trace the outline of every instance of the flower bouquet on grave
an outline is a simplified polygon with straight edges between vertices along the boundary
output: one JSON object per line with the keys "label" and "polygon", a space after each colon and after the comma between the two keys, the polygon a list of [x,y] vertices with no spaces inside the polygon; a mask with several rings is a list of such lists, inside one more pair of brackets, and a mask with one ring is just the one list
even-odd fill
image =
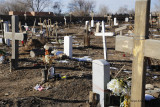
{"label": "flower bouquet on grave", "polygon": [[127,82],[121,79],[112,79],[107,85],[107,89],[111,90],[114,95],[119,96],[120,96],[120,107],[129,107],[130,101],[130,97],[131,83],[130,81]]}

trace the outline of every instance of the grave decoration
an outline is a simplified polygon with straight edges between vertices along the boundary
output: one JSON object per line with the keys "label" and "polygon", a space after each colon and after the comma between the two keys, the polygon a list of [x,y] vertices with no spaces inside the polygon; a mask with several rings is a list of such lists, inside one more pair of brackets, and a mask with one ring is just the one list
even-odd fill
{"label": "grave decoration", "polygon": [[113,92],[111,93],[117,96],[120,96],[120,107],[128,107],[130,104],[130,100],[131,92],[130,94],[131,86],[130,81],[127,81],[127,82],[122,79],[112,79],[107,85],[107,89],[111,90]]}

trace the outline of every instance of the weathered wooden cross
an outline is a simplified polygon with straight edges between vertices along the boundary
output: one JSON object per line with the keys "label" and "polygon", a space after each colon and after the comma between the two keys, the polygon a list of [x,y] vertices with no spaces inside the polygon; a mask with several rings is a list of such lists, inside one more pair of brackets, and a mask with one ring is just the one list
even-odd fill
{"label": "weathered wooden cross", "polygon": [[11,69],[17,69],[18,67],[18,57],[19,53],[18,49],[19,45],[19,40],[23,41],[23,40],[27,38],[27,35],[26,35],[22,33],[18,33],[19,30],[18,29],[19,20],[18,16],[13,15],[12,18],[12,32],[4,32],[4,38],[12,40],[12,50],[11,65]]}
{"label": "weathered wooden cross", "polygon": [[107,53],[106,40],[105,36],[113,36],[114,35],[113,32],[105,32],[105,25],[103,20],[102,23],[102,33],[95,33],[95,36],[102,36],[103,38],[103,45],[104,55],[104,59],[107,60]]}
{"label": "weathered wooden cross", "polygon": [[116,50],[119,51],[131,53],[133,54],[132,73],[132,78],[131,97],[131,107],[144,107],[145,105],[145,84],[146,66],[146,60],[145,62],[146,57],[152,57],[150,58],[160,59],[160,53],[159,49],[160,45],[160,41],[157,40],[147,39],[149,34],[148,35],[149,29],[149,22],[150,4],[150,0],[136,0],[135,15],[135,24],[134,37],[129,37],[117,36],[116,39]]}

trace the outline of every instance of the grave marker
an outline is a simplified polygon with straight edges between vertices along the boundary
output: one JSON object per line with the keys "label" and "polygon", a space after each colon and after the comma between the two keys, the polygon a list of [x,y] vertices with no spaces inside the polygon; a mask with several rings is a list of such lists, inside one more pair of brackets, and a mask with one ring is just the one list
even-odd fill
{"label": "grave marker", "polygon": [[117,19],[118,18],[114,18],[114,26],[118,26]]}
{"label": "grave marker", "polygon": [[129,18],[127,16],[125,19],[125,22],[129,22]]}
{"label": "grave marker", "polygon": [[72,37],[70,36],[65,36],[64,39],[64,55],[65,53],[68,57],[69,55],[69,58],[72,58]]}
{"label": "grave marker", "polygon": [[12,41],[12,50],[11,65],[11,69],[14,68],[12,69],[17,69],[18,67],[18,59],[19,53],[18,49],[19,45],[19,40],[21,40],[21,41],[25,39],[26,39],[26,35],[25,35],[22,33],[18,33],[18,24],[19,20],[18,16],[13,15],[12,18],[12,32],[4,32],[4,38],[9,39],[13,40]]}
{"label": "grave marker", "polygon": [[67,25],[66,18],[64,15],[64,19],[65,27]]}
{"label": "grave marker", "polygon": [[98,60],[93,60],[92,63],[92,88],[93,92],[98,94],[99,95],[98,99],[99,97],[98,101],[99,99],[100,105],[102,107],[106,107],[108,106],[110,102],[109,97],[110,99],[109,94],[109,93],[107,89],[107,84],[110,80],[110,65],[106,60],[102,59]]}
{"label": "grave marker", "polygon": [[91,15],[92,18],[91,23],[91,27],[94,27],[94,19],[93,21],[94,14],[92,10]]}
{"label": "grave marker", "polygon": [[102,36],[103,40],[103,45],[104,55],[104,59],[107,60],[107,53],[106,40],[105,36],[113,36],[113,32],[105,32],[105,25],[103,20],[102,22],[102,33],[95,33],[95,36]]}
{"label": "grave marker", "polygon": [[89,24],[88,20],[86,23],[86,33],[84,37],[84,46],[88,47],[89,45],[90,47],[90,38],[88,30]]}
{"label": "grave marker", "polygon": [[[117,36],[116,41],[116,50],[120,51],[125,52],[133,53],[132,73],[132,78],[131,97],[131,107],[144,107],[145,105],[145,84],[146,66],[145,57],[149,57],[153,58],[160,59],[159,55],[160,53],[158,47],[160,47],[160,41],[156,40],[147,39],[149,34],[148,32],[149,30],[149,20],[150,4],[150,0],[136,0],[135,21],[135,36],[133,37],[127,37]],[[119,38],[121,39],[118,39]]]}
{"label": "grave marker", "polygon": [[[4,32],[9,32],[9,28],[8,23],[6,20],[3,24],[4,28]],[[9,45],[10,47],[10,39],[5,39],[5,41],[8,47]]]}

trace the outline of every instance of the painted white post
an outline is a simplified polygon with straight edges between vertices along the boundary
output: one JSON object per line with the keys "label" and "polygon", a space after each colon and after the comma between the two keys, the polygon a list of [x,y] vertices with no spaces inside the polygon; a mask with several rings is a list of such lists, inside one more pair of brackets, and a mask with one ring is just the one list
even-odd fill
{"label": "painted white post", "polygon": [[69,58],[72,58],[72,36],[65,36],[64,39],[64,55],[65,53],[68,57],[69,55]]}
{"label": "painted white post", "polygon": [[94,20],[91,20],[91,27],[94,27]]}
{"label": "painted white post", "polygon": [[107,49],[106,45],[105,32],[105,25],[103,20],[102,22],[102,29],[103,41],[103,45],[104,55],[104,59],[107,60]]}
{"label": "painted white post", "polygon": [[93,92],[98,94],[99,95],[98,99],[99,98],[98,100],[100,101],[100,106],[102,107],[106,107],[108,106],[110,102],[109,97],[110,99],[109,95],[110,96],[108,92],[107,91],[107,84],[110,80],[110,65],[107,61],[103,59],[98,59],[100,60],[93,60],[92,63],[92,86],[93,86],[92,88]]}
{"label": "painted white post", "polygon": [[125,22],[129,22],[129,18],[127,16],[125,19]]}
{"label": "painted white post", "polygon": [[114,26],[117,26],[118,25],[117,20],[117,18],[114,18]]}
{"label": "painted white post", "polygon": [[89,21],[85,21],[85,29],[87,29],[87,24],[88,26]]}
{"label": "painted white post", "polygon": [[[6,20],[3,24],[4,28],[4,32],[9,32],[9,28],[8,23]],[[5,37],[5,43],[8,45],[6,46],[10,46],[10,39],[6,39]]]}

